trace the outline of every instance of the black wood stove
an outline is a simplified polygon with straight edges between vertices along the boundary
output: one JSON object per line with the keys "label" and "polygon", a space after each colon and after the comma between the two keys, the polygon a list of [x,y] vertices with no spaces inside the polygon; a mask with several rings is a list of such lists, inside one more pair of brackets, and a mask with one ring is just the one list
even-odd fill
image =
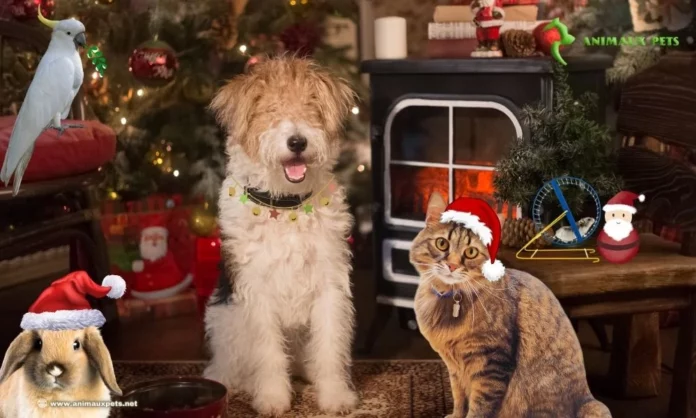
{"label": "black wood stove", "polygon": [[[553,60],[546,58],[512,59],[472,59],[453,60],[375,60],[362,62],[361,70],[370,75],[371,97],[371,129],[374,201],[374,239],[378,312],[367,339],[367,349],[372,345],[393,307],[401,308],[402,318],[408,318],[419,278],[407,258],[412,239],[423,227],[428,198],[433,191],[438,191],[450,200],[454,197],[469,196],[486,199],[504,215],[510,217],[520,217],[519,209],[494,201],[493,177],[495,164],[512,142],[528,134],[518,118],[521,106],[542,102],[544,106],[553,106]],[[569,83],[575,92],[593,91],[599,95],[598,120],[603,120],[607,97],[605,71],[611,64],[611,58],[604,56],[568,58]]]}

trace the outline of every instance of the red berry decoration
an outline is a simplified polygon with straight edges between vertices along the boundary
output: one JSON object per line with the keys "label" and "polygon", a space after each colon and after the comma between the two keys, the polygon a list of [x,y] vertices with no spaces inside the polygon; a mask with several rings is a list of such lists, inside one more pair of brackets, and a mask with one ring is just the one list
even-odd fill
{"label": "red berry decoration", "polygon": [[306,24],[297,24],[287,27],[280,35],[280,39],[283,44],[286,51],[294,53],[300,57],[307,57],[312,55],[321,41],[321,35],[319,29],[313,25],[304,23]]}
{"label": "red berry decoration", "polygon": [[[544,29],[550,22],[543,22],[536,27],[533,32],[537,47],[537,50],[541,51],[546,55],[550,55],[551,46],[555,42],[561,40],[561,35],[558,30],[554,28],[547,30]],[[561,50],[564,48],[561,46]]]}
{"label": "red berry decoration", "polygon": [[10,13],[15,20],[24,21],[36,20],[38,15],[38,7],[41,6],[42,15],[46,18],[51,18],[55,8],[55,0],[8,0]]}
{"label": "red berry decoration", "polygon": [[174,50],[167,43],[160,41],[149,41],[142,44],[134,50],[129,59],[129,70],[137,80],[146,85],[154,87],[162,86],[167,84],[173,80],[179,67],[179,62]]}

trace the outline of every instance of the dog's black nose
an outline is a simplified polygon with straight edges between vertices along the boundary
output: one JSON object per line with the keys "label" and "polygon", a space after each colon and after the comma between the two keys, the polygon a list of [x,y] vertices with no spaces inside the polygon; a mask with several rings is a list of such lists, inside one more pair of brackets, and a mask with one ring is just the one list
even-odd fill
{"label": "dog's black nose", "polygon": [[294,135],[288,139],[287,144],[289,150],[295,153],[300,153],[306,150],[307,146],[307,140],[304,136]]}
{"label": "dog's black nose", "polygon": [[65,367],[61,364],[54,362],[50,363],[46,366],[46,372],[52,376],[57,378],[61,376],[65,371]]}

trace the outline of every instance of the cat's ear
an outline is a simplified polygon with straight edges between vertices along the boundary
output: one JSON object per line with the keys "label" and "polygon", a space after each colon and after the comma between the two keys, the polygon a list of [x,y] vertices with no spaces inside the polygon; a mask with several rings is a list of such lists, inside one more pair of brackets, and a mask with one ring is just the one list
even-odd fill
{"label": "cat's ear", "polygon": [[426,217],[426,223],[431,224],[439,224],[441,216],[445,209],[447,205],[444,199],[440,193],[434,192],[430,197],[428,204],[427,212]]}

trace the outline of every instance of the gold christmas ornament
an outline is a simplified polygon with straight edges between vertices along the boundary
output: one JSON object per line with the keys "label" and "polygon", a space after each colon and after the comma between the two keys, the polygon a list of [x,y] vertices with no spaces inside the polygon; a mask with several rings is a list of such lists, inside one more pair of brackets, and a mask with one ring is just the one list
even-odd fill
{"label": "gold christmas ornament", "polygon": [[206,237],[212,235],[217,226],[216,217],[214,213],[210,209],[205,206],[193,208],[189,219],[189,227],[197,236]]}

